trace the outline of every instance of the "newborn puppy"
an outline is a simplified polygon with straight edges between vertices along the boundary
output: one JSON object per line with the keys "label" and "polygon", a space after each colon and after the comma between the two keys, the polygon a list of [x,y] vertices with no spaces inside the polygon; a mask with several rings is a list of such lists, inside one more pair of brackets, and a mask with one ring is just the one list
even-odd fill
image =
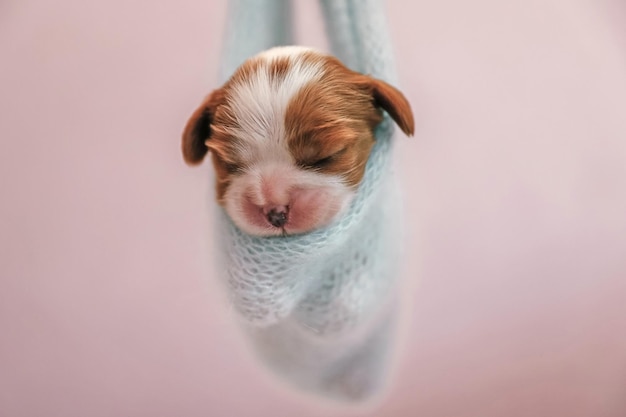
{"label": "newborn puppy", "polygon": [[210,149],[217,180],[217,199],[238,227],[249,234],[264,236],[304,233],[327,225],[349,205],[364,174],[366,163],[375,140],[373,131],[382,119],[381,109],[389,114],[406,135],[413,135],[414,121],[409,103],[399,91],[383,81],[351,71],[335,58],[307,48],[290,46],[270,49],[246,61],[222,87],[212,92],[192,115],[185,128],[182,139],[182,150],[185,161],[191,165],[200,163]]}

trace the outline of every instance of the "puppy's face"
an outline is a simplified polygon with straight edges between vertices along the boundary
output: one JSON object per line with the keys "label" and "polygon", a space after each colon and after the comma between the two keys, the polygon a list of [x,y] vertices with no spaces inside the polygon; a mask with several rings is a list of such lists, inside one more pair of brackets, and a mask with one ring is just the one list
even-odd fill
{"label": "puppy's face", "polygon": [[382,119],[381,109],[387,111],[405,133],[410,136],[414,129],[413,118],[409,104],[400,92],[384,82],[349,70],[334,58],[302,47],[284,47],[271,49],[246,61],[222,87],[212,92],[190,118],[183,134],[182,147],[185,160],[190,164],[199,164],[210,149],[217,177],[217,199],[237,226],[247,233],[263,236],[304,233],[328,224],[349,204],[362,177],[369,154],[375,140],[373,132]]}

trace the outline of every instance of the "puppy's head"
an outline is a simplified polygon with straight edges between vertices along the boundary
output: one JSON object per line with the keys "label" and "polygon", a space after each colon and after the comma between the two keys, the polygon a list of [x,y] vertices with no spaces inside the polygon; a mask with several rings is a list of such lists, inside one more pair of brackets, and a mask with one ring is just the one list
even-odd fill
{"label": "puppy's head", "polygon": [[334,58],[303,47],[281,47],[268,50],[246,61],[222,87],[212,92],[192,115],[184,131],[182,141],[183,156],[188,164],[199,164],[210,149],[217,177],[217,199],[237,226],[247,233],[265,236],[307,232],[330,223],[350,202],[364,174],[365,166],[375,139],[373,132],[382,119],[381,110],[385,110],[408,136],[413,134],[414,124],[410,105],[400,92],[385,82],[349,70]]}

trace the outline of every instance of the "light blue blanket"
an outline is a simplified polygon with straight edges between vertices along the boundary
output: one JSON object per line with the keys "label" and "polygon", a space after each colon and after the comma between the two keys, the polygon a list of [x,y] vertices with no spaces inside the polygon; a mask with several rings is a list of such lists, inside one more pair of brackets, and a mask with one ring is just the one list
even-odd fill
{"label": "light blue blanket", "polygon": [[[390,168],[392,125],[387,116],[376,132],[377,141],[368,163],[364,179],[348,212],[329,227],[299,236],[262,238],[246,235],[235,227],[222,211],[218,221],[222,231],[217,244],[223,248],[220,260],[220,272],[227,284],[230,298],[242,321],[253,348],[263,363],[299,388],[335,398],[354,400],[367,399],[379,392],[386,375],[395,312],[393,308],[398,254],[398,222],[397,197]],[[333,54],[354,70],[394,83],[395,74],[382,1],[377,0],[320,0]],[[252,55],[276,45],[292,44],[290,4],[287,0],[231,0],[222,59],[222,79],[227,79],[237,67]]]}

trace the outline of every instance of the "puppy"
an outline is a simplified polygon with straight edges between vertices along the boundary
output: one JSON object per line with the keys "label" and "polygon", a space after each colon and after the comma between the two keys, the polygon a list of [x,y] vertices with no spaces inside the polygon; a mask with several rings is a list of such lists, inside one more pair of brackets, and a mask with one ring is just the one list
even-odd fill
{"label": "puppy", "polygon": [[210,149],[216,175],[217,199],[237,226],[249,234],[263,236],[305,233],[329,224],[349,205],[364,174],[366,163],[375,140],[374,130],[382,120],[381,110],[385,110],[407,136],[414,133],[414,122],[410,105],[401,92],[385,82],[350,70],[335,58],[308,48],[291,46],[270,49],[244,62],[224,85],[211,93],[189,119],[182,135],[182,150],[185,161],[191,165],[199,164]]}

